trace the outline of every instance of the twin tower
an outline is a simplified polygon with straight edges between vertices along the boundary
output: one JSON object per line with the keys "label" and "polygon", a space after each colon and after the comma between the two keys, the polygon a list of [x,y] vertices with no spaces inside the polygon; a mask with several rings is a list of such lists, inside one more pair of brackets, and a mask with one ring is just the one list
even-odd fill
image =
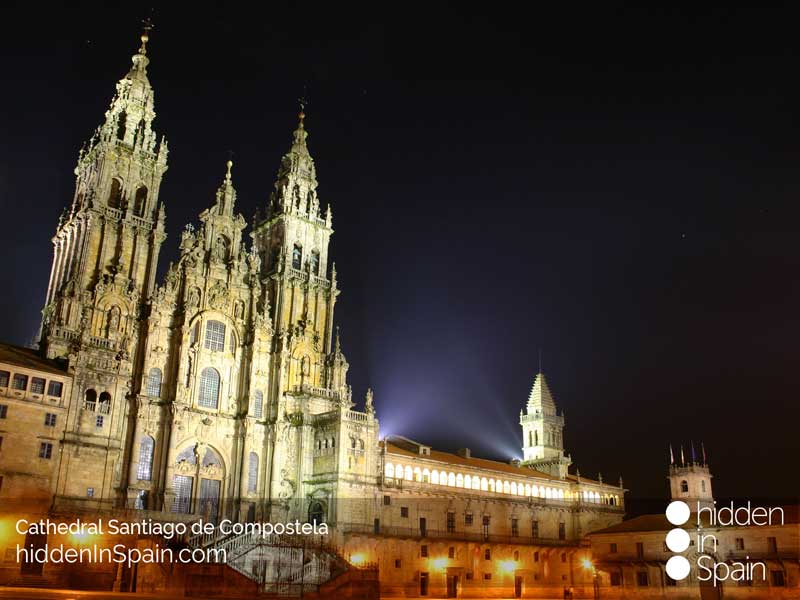
{"label": "twin tower", "polygon": [[[244,242],[245,218],[237,212],[230,162],[213,202],[200,215],[197,229],[188,224],[180,239],[180,258],[168,268],[163,283],[156,282],[159,251],[165,239],[165,204],[158,195],[168,164],[168,141],[154,132],[154,91],[148,79],[147,37],[145,33],[128,73],[119,81],[104,120],[79,153],[73,202],[61,217],[53,240],[54,255],[41,330],[41,350],[50,358],[66,358],[74,381],[55,498],[56,506],[80,508],[122,506],[181,512],[209,512],[266,517],[273,508],[292,499],[333,494],[324,477],[314,479],[321,488],[303,489],[314,468],[309,453],[321,431],[307,427],[314,415],[352,412],[352,395],[347,380],[348,364],[333,333],[337,285],[335,267],[329,263],[328,248],[333,230],[331,208],[323,208],[318,196],[315,164],[308,151],[302,111],[288,152],[282,157],[273,191],[255,219],[250,249]],[[362,440],[378,434],[371,403],[358,426],[347,426],[348,434]],[[375,468],[362,459],[327,466],[333,478],[341,469],[361,478]],[[327,419],[325,436],[342,435],[342,421]]]}

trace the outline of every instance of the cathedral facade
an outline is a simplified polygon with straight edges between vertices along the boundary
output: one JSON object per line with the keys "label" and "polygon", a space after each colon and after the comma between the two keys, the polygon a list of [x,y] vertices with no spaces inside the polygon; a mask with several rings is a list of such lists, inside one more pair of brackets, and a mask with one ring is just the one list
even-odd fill
{"label": "cathedral facade", "polygon": [[[200,226],[187,225],[180,238],[180,258],[169,266],[162,284],[155,281],[159,250],[165,238],[165,207],[159,200],[159,187],[167,166],[168,144],[154,132],[154,93],[147,76],[146,35],[128,73],[120,82],[104,121],[80,152],[74,198],[53,239],[55,251],[40,341],[48,359],[67,358],[73,375],[72,404],[68,417],[54,505],[61,507],[114,506],[232,518],[275,518],[274,509],[288,516],[292,499],[314,497],[317,514],[326,513],[342,477],[363,480],[376,469],[374,454],[363,451],[377,446],[378,423],[373,412],[355,413],[346,375],[348,366],[333,327],[337,287],[335,267],[329,263],[328,246],[333,229],[331,209],[324,210],[318,196],[314,162],[308,152],[302,112],[289,151],[283,156],[268,204],[254,223],[249,248],[244,234],[248,222],[237,210],[230,160],[223,181],[209,207],[199,215]],[[315,453],[314,448],[332,449],[353,440],[342,452]]]}
{"label": "cathedral facade", "polygon": [[[331,206],[322,204],[302,111],[268,199],[257,212],[247,237],[248,221],[238,212],[230,160],[196,227],[188,224],[179,238],[179,259],[168,267],[162,281],[156,282],[159,252],[166,238],[166,211],[158,190],[168,167],[168,142],[154,132],[154,92],[147,75],[146,34],[127,74],[119,81],[105,119],[79,153],[74,197],[53,236],[54,255],[41,329],[40,366],[54,370],[65,392],[44,399],[59,404],[58,432],[51,432],[52,472],[38,477],[38,489],[49,489],[51,510],[62,514],[123,510],[164,519],[183,519],[329,522],[333,541],[353,563],[380,563],[382,587],[408,595],[494,586],[501,590],[571,585],[579,581],[580,540],[590,531],[613,525],[623,519],[624,487],[570,472],[572,461],[563,448],[563,420],[544,375],[539,373],[520,416],[523,460],[505,463],[473,457],[466,448],[453,455],[402,437],[381,438],[371,389],[367,391],[363,411],[356,410],[333,314],[339,292],[335,266],[328,255],[333,221]],[[41,399],[27,389],[4,390],[0,375],[0,396],[20,404]],[[7,351],[6,388],[14,378],[15,352]],[[6,484],[0,495],[11,497],[15,491]]]}

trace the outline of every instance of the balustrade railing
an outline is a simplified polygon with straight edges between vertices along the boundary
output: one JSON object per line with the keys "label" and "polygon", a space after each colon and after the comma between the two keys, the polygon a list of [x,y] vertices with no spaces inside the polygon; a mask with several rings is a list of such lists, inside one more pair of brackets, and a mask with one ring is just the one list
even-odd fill
{"label": "balustrade railing", "polygon": [[354,533],[390,537],[410,538],[419,539],[427,538],[514,544],[550,546],[577,546],[580,541],[555,538],[548,538],[519,535],[503,535],[488,533],[481,531],[472,532],[453,530],[442,530],[426,528],[424,531],[414,527],[378,526],[361,523],[337,523],[337,530],[347,533]]}
{"label": "balustrade railing", "polygon": [[326,398],[334,400],[340,400],[340,394],[338,391],[306,384],[297,384],[292,387],[292,392],[296,394],[307,394]]}

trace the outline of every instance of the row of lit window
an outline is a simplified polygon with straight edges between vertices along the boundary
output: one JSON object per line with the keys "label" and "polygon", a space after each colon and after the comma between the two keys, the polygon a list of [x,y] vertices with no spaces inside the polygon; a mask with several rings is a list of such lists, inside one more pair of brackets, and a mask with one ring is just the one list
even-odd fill
{"label": "row of lit window", "polygon": [[[57,415],[53,413],[46,413],[44,420],[44,427],[55,427],[57,422]],[[8,415],[8,405],[2,404],[4,405],[0,405],[0,419],[7,419]],[[0,437],[0,448],[2,448],[2,437]]]}
{"label": "row of lit window", "polygon": [[[146,435],[141,438],[139,449],[139,458],[137,468],[137,479],[141,481],[150,481],[152,478],[155,441],[151,436]],[[259,460],[258,454],[250,451],[248,461],[248,482],[247,489],[248,493],[255,493],[257,488]]]}
{"label": "row of lit window", "polygon": [[396,465],[387,462],[385,466],[385,478],[390,479],[397,479],[453,487],[500,493],[519,496],[526,496],[562,500],[577,500],[582,498],[584,502],[600,503],[614,505],[618,505],[618,496],[612,495],[606,495],[602,496],[597,492],[585,490],[581,492],[571,492],[558,488],[539,486],[483,477],[473,476],[450,472],[433,470],[426,468]]}
{"label": "row of lit window", "polygon": [[[201,373],[198,400],[198,405],[207,408],[217,409],[220,387],[220,376],[217,370],[212,367],[206,367]],[[146,387],[146,394],[151,397],[161,397],[162,373],[159,368],[154,367],[149,370]],[[251,401],[250,415],[257,419],[261,419],[263,415],[263,392],[256,390]]]}
{"label": "row of lit window", "polygon": [[10,383],[11,389],[23,391],[28,391],[33,394],[43,394],[47,388],[47,395],[54,397],[61,397],[63,390],[63,382],[52,380],[48,383],[46,379],[38,377],[29,377],[28,375],[17,373],[12,374],[8,371],[2,370],[0,373],[0,388],[8,388]]}

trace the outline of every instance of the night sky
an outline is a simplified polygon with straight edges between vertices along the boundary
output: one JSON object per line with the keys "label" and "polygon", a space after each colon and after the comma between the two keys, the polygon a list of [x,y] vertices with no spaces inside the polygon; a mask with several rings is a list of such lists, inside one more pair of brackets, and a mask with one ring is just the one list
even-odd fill
{"label": "night sky", "polygon": [[[372,385],[383,433],[403,434],[445,450],[468,446],[478,455],[507,459],[522,454],[518,417],[537,371],[539,349],[559,408],[566,411],[565,445],[583,474],[616,482],[621,473],[635,500],[666,497],[667,443],[706,442],[719,497],[797,499],[800,302],[800,101],[798,15],[782,10],[646,8],[605,4],[553,13],[491,4],[492,13],[465,14],[459,4],[354,8],[264,3],[263,14],[221,4],[154,7],[148,72],[156,93],[156,130],[169,138],[171,159],[160,196],[166,205],[169,236],[161,251],[161,271],[176,256],[180,230],[212,202],[232,149],[239,210],[250,220],[256,206],[264,206],[296,123],[297,99],[307,87],[309,146],[317,164],[321,202],[332,204],[335,230],[331,249],[343,291],[336,310],[358,404]],[[148,5],[115,7],[82,3],[48,7],[29,3],[4,10],[0,202],[3,218],[4,289],[0,299],[0,339],[26,345],[35,335],[49,275],[53,235],[60,212],[72,199],[77,151],[101,122],[117,81],[128,71]]]}

